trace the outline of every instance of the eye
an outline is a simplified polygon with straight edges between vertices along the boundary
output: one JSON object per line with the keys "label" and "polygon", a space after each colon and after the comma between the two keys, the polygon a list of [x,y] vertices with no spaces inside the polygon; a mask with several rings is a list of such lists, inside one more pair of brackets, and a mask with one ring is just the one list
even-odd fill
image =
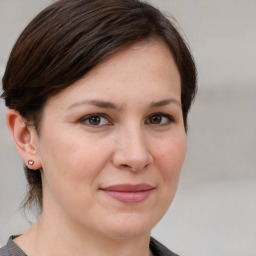
{"label": "eye", "polygon": [[146,119],[145,123],[147,124],[156,125],[167,125],[174,121],[172,116],[168,115],[169,114],[159,113],[155,113],[151,115]]}
{"label": "eye", "polygon": [[107,118],[105,115],[101,114],[91,114],[86,116],[81,119],[80,118],[80,122],[84,123],[91,126],[105,126],[111,124],[111,123]]}

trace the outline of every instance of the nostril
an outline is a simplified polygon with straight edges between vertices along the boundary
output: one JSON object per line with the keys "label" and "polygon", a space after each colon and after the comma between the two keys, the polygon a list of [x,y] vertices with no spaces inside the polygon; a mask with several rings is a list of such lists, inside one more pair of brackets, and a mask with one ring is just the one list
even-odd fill
{"label": "nostril", "polygon": [[[112,162],[114,166],[121,170],[140,171],[147,169],[148,169],[151,164],[152,164],[153,160],[152,156],[150,152],[144,144],[140,143],[138,146],[137,144],[134,151],[134,143],[133,145],[132,143],[133,147],[127,147],[127,144],[125,144],[125,147],[116,149],[112,157]],[[138,140],[135,141],[138,142]]]}
{"label": "nostril", "polygon": [[122,164],[120,165],[121,169],[124,169],[133,171],[137,171],[145,169],[150,165],[148,164],[147,164],[144,166],[135,166],[126,164]]}
{"label": "nostril", "polygon": [[121,167],[128,169],[126,168],[134,169],[132,167],[126,164],[122,164]]}

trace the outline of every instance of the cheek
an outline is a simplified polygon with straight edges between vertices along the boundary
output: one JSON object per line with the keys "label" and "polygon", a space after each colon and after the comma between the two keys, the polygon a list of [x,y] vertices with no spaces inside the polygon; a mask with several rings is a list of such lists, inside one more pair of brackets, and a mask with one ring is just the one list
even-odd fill
{"label": "cheek", "polygon": [[45,136],[42,144],[40,150],[43,168],[46,173],[50,171],[51,178],[58,179],[58,183],[67,183],[66,186],[71,186],[71,181],[79,183],[90,183],[95,178],[105,165],[108,158],[109,151],[105,145],[104,147],[104,143],[96,143],[94,139],[86,138],[82,136],[76,136],[67,135],[68,133],[56,136]]}
{"label": "cheek", "polygon": [[166,140],[155,147],[155,160],[157,168],[161,175],[162,181],[165,184],[167,184],[166,189],[176,190],[178,183],[179,178],[181,169],[185,158],[186,152],[186,136],[184,132],[184,135],[174,137],[174,139]]}
{"label": "cheek", "polygon": [[43,166],[44,197],[48,204],[52,201],[52,199],[68,211],[69,207],[71,209],[83,210],[89,206],[91,202],[91,193],[97,189],[95,185],[94,181],[102,170],[108,158],[109,152],[103,144],[95,143],[95,140],[86,139],[81,137],[67,136],[67,132],[64,136],[60,134],[56,137],[52,136],[44,136],[44,137],[40,146],[40,154]]}
{"label": "cheek", "polygon": [[159,181],[158,186],[158,199],[154,207],[156,209],[156,213],[155,217],[159,222],[159,215],[160,219],[165,214],[172,202],[176,193],[177,188],[181,169],[183,163],[185,158],[186,150],[186,135],[173,137],[176,139],[167,139],[158,143],[159,144],[155,143],[154,151],[156,172],[155,171],[156,179]]}
{"label": "cheek", "polygon": [[155,152],[157,160],[163,164],[168,168],[168,166],[171,168],[177,169],[174,167],[181,167],[185,158],[186,152],[186,136],[184,135],[182,136],[178,136],[173,139],[169,140],[166,140],[156,147],[155,148]]}

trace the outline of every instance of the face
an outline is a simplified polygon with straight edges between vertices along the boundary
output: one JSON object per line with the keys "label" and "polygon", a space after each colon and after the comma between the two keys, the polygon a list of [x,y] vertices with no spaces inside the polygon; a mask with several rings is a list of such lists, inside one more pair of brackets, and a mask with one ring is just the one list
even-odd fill
{"label": "face", "polygon": [[181,105],[181,85],[179,73],[169,50],[164,43],[157,41],[149,41],[131,46],[118,52],[100,64],[82,79],[48,100],[44,108],[39,137],[37,139],[38,157],[42,163],[43,195],[43,209],[42,216],[47,216],[56,222],[69,223],[93,234],[114,237],[126,237],[142,235],[149,232],[165,213],[172,201],[177,187],[181,167],[185,156],[186,142]]}

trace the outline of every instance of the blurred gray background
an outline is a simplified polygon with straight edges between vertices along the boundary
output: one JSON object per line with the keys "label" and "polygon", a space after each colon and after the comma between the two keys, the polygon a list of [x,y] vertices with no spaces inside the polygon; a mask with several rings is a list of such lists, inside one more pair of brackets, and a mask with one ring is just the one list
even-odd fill
{"label": "blurred gray background", "polygon": [[[190,125],[188,135],[188,151],[176,197],[167,214],[153,231],[153,235],[170,248],[182,256],[242,256],[256,256],[256,94],[256,0],[152,0],[151,2],[166,12],[171,14],[178,22],[192,50],[198,67],[199,79],[199,89],[196,101],[192,109],[189,120]],[[4,245],[10,235],[24,232],[29,225],[25,217],[19,212],[18,208],[26,190],[26,186],[22,168],[22,162],[15,149],[5,123],[5,115],[6,109],[2,100],[0,100],[0,205],[0,245]],[[28,22],[33,18],[36,13],[53,1],[47,0],[0,0],[0,75],[2,75],[10,51],[17,37]]]}

